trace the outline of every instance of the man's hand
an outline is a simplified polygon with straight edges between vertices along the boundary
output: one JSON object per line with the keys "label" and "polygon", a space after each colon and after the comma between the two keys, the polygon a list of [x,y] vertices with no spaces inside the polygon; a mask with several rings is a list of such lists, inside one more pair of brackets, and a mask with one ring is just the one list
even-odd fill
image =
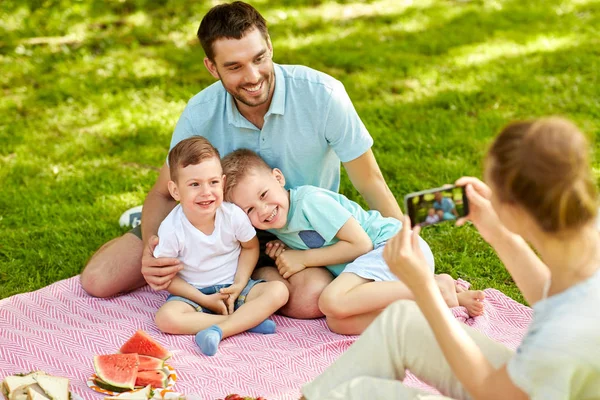
{"label": "man's hand", "polygon": [[280,254],[276,260],[276,265],[278,269],[281,276],[285,279],[287,279],[293,275],[305,269],[304,258],[303,251],[297,250],[286,250]]}
{"label": "man's hand", "polygon": [[141,272],[149,286],[155,290],[164,290],[170,285],[171,281],[175,276],[183,267],[177,258],[155,258],[153,255],[154,250],[157,245],[159,240],[157,236],[153,235],[148,242],[143,251]]}
{"label": "man's hand", "polygon": [[274,240],[266,243],[266,248],[265,252],[268,256],[274,260],[278,260],[277,259],[281,253],[287,249],[287,247],[282,241],[278,240]]}
{"label": "man's hand", "polygon": [[220,293],[228,295],[227,299],[225,301],[228,311],[229,315],[233,314],[234,310],[235,302],[246,285],[241,283],[235,283],[228,287],[220,289]]}
{"label": "man's hand", "polygon": [[222,315],[228,315],[228,311],[226,302],[228,295],[224,293],[216,293],[209,295],[204,295],[202,301],[201,306],[209,309],[217,314]]}

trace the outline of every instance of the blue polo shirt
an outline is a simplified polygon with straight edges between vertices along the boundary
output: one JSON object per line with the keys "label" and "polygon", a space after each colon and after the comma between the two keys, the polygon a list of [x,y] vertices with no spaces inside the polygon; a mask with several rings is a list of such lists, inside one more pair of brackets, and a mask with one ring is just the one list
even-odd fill
{"label": "blue polo shirt", "polygon": [[335,191],[339,191],[340,173],[340,161],[347,162],[355,159],[365,153],[373,145],[373,140],[355,110],[352,103],[341,82],[324,73],[306,67],[274,64],[275,84],[273,99],[265,116],[262,131],[240,115],[233,98],[218,81],[201,91],[189,101],[178,122],[172,137],[170,149],[180,141],[191,136],[204,136],[218,149],[222,156],[240,148],[247,148],[256,152],[272,167],[281,169],[285,176],[287,188],[303,185],[312,185]]}

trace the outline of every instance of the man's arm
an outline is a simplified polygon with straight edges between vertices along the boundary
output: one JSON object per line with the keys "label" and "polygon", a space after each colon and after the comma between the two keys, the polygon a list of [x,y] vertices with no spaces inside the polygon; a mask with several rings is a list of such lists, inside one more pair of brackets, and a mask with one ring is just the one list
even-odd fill
{"label": "man's arm", "polygon": [[176,258],[155,258],[153,255],[154,248],[158,242],[156,236],[159,226],[164,219],[175,206],[176,202],[171,196],[168,190],[168,182],[170,178],[169,168],[165,163],[161,169],[156,182],[146,197],[143,207],[141,229],[142,227],[142,239],[144,243],[144,248],[142,258],[142,267],[141,271],[144,278],[151,287],[156,290],[166,289],[177,272],[182,268]]}
{"label": "man's arm", "polygon": [[378,210],[384,217],[393,217],[402,221],[403,214],[397,202],[387,184],[383,176],[371,149],[369,149],[359,157],[343,164],[352,183],[367,203],[370,209]]}

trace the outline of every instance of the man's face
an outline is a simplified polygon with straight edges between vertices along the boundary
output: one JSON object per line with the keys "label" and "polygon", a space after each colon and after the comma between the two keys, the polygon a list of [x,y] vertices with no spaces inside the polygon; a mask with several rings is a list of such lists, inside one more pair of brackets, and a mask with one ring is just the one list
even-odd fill
{"label": "man's face", "polygon": [[262,170],[249,173],[232,189],[231,198],[232,202],[239,206],[248,216],[252,224],[255,228],[264,230],[271,229],[279,229],[284,227],[287,222],[287,214],[289,210],[289,193],[284,189],[285,181],[281,172],[277,168],[271,172]]}
{"label": "man's face", "polygon": [[179,169],[178,174],[177,182],[169,181],[169,189],[173,197],[179,201],[187,218],[192,222],[213,216],[223,200],[223,194],[224,178],[219,158],[214,157],[209,159],[201,161],[199,164],[191,165]]}
{"label": "man's face", "polygon": [[248,32],[240,39],[221,38],[213,43],[214,61],[205,58],[205,64],[210,73],[216,78],[220,80],[227,91],[239,102],[250,107],[260,106],[268,102],[271,98],[274,86],[274,69],[272,61],[272,47],[269,39],[265,40],[259,30],[255,28]]}

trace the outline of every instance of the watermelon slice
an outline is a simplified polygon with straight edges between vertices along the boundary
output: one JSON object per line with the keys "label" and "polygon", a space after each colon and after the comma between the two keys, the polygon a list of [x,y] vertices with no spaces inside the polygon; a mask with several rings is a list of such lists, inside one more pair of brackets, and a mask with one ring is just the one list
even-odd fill
{"label": "watermelon slice", "polygon": [[160,370],[153,370],[147,371],[138,372],[137,378],[135,382],[135,386],[145,386],[150,385],[154,388],[166,388],[168,381],[168,375],[164,371]]}
{"label": "watermelon slice", "polygon": [[165,360],[171,357],[171,353],[165,348],[150,337],[147,333],[142,330],[138,330],[120,349],[120,352],[124,354],[129,353],[136,353],[140,355],[145,355]]}
{"label": "watermelon slice", "polygon": [[139,360],[137,354],[112,354],[108,355],[100,355],[94,356],[94,366],[97,377],[103,382],[113,387],[127,389],[133,389],[135,385],[136,377],[138,373]]}
{"label": "watermelon slice", "polygon": [[139,363],[138,372],[152,370],[161,369],[164,367],[165,361],[161,359],[154,357],[143,355],[139,355]]}
{"label": "watermelon slice", "polygon": [[113,392],[121,393],[126,392],[130,392],[130,389],[117,387],[110,385],[107,383],[98,378],[94,379],[93,380],[94,385],[106,390]]}

